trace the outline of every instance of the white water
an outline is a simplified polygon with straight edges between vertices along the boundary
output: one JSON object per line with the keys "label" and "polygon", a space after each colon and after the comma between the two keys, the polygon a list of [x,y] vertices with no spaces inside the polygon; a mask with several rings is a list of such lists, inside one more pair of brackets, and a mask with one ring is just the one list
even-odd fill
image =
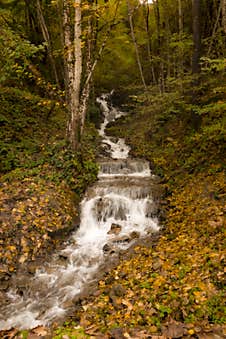
{"label": "white water", "polygon": [[[91,187],[87,191],[81,205],[81,223],[79,229],[72,236],[69,244],[59,253],[54,256],[51,262],[45,265],[42,270],[38,270],[33,278],[28,283],[22,294],[16,289],[8,291],[9,304],[3,308],[0,307],[0,330],[5,330],[14,327],[21,329],[27,329],[42,325],[47,325],[65,316],[71,303],[94,278],[100,266],[105,260],[107,255],[116,253],[120,250],[126,249],[136,241],[131,235],[132,233],[141,238],[159,230],[157,219],[152,216],[154,209],[151,189],[152,177],[148,162],[140,160],[128,158],[129,148],[122,139],[111,138],[105,135],[105,128],[108,122],[112,121],[123,114],[114,108],[109,106],[107,102],[108,96],[104,95],[98,99],[104,114],[104,121],[101,125],[100,134],[103,138],[103,143],[109,146],[109,157],[100,160],[99,180]],[[112,231],[112,225],[116,225],[121,230],[116,234]],[[110,250],[108,254],[104,250],[107,245]]]}

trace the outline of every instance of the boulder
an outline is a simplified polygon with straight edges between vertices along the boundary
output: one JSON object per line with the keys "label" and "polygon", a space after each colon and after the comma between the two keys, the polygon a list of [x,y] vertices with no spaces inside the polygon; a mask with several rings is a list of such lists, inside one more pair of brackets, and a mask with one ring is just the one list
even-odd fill
{"label": "boulder", "polygon": [[108,254],[114,254],[115,253],[115,249],[113,245],[111,244],[106,244],[103,246],[103,250],[104,254],[110,255]]}
{"label": "boulder", "polygon": [[140,238],[140,233],[136,231],[134,231],[130,233],[130,238],[132,239],[136,239]]}
{"label": "boulder", "polygon": [[124,235],[119,237],[118,237],[113,240],[112,242],[117,244],[118,243],[127,243],[131,242],[132,239],[131,238],[129,235]]}
{"label": "boulder", "polygon": [[109,234],[113,234],[118,235],[121,231],[122,227],[120,225],[116,224],[113,223],[111,226],[110,230],[106,233]]}

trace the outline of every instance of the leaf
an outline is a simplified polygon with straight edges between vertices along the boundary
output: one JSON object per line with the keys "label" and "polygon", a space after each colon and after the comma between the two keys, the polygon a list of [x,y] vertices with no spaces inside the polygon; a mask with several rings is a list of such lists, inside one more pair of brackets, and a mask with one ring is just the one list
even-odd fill
{"label": "leaf", "polygon": [[126,306],[127,306],[129,312],[131,312],[133,310],[133,306],[128,300],[124,299],[122,299],[122,304]]}
{"label": "leaf", "polygon": [[48,330],[44,327],[43,326],[40,326],[36,327],[34,330],[33,328],[33,333],[37,335],[38,336],[46,336],[48,334]]}
{"label": "leaf", "polygon": [[181,323],[172,322],[165,327],[163,327],[162,331],[163,335],[167,337],[168,338],[179,338],[183,336],[185,332],[185,329],[183,324]]}

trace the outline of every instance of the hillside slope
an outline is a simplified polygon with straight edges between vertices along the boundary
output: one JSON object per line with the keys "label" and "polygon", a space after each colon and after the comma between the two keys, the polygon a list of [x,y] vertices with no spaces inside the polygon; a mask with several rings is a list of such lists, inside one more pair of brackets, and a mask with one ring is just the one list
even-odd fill
{"label": "hillside slope", "polygon": [[[224,174],[224,136],[225,88],[221,74],[219,78],[208,77],[201,85],[196,106],[191,103],[189,89],[183,93],[173,91],[160,95],[155,93],[147,95],[139,94],[130,97],[130,114],[110,126],[108,131],[111,135],[124,137],[131,146],[133,156],[147,159],[151,162],[154,172],[160,176],[166,192],[162,205],[165,216],[162,232],[158,242],[148,247],[137,247],[132,258],[122,262],[99,283],[99,287],[95,297],[84,301],[72,319],[76,320],[57,330],[56,338],[62,338],[65,333],[71,338],[83,338],[91,336],[99,338],[160,338],[177,338],[182,337],[197,338],[223,338],[225,320],[224,267],[225,251],[224,217],[225,209]],[[194,110],[199,122],[198,127],[194,128],[191,123]]]}

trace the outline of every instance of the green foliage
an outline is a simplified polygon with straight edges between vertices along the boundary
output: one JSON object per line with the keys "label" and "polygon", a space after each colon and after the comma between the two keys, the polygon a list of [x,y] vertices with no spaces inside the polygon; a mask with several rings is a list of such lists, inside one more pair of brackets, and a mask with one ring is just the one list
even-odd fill
{"label": "green foliage", "polygon": [[207,57],[203,57],[202,56],[201,61],[202,72],[207,73],[213,73],[220,72],[224,72],[225,68],[225,60],[224,58],[212,59],[211,59]]}
{"label": "green foliage", "polygon": [[225,310],[225,306],[223,305],[222,301],[224,297],[224,291],[222,291],[208,300],[207,305],[208,314],[208,318],[211,323],[214,323],[225,324],[226,320]]}
{"label": "green foliage", "polygon": [[[32,59],[36,58],[37,61],[41,61],[42,56],[45,49],[45,45],[44,43],[37,46],[33,44],[27,39],[23,37],[18,33],[14,31],[8,26],[6,24],[1,28],[0,43],[0,65],[1,71],[0,80],[0,84],[4,84],[14,80],[19,85],[23,80],[32,76],[28,69]],[[4,20],[0,20],[0,23],[3,24]],[[39,56],[39,59],[36,57]]]}
{"label": "green foliage", "polygon": [[4,179],[11,180],[16,178],[22,179],[28,176],[34,176],[38,175],[59,184],[64,180],[76,193],[80,194],[84,191],[88,184],[96,179],[98,168],[95,162],[95,149],[97,137],[97,132],[91,124],[85,131],[82,141],[80,151],[75,154],[70,148],[64,137],[66,126],[66,113],[60,108],[56,107],[54,111],[48,119],[49,106],[40,106],[41,98],[30,94],[29,92],[25,92],[8,88],[4,88],[0,95],[0,100],[2,108],[1,117],[1,123],[3,127],[0,134],[1,156],[1,164],[0,171],[5,174]]}

